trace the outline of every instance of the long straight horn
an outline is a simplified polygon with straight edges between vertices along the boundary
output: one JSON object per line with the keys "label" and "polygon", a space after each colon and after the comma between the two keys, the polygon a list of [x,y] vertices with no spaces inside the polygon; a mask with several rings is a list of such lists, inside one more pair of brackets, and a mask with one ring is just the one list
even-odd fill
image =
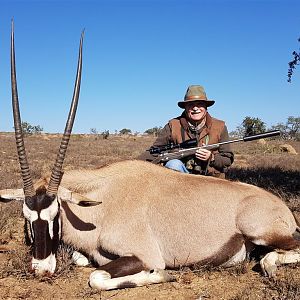
{"label": "long straight horn", "polygon": [[12,20],[11,33],[11,76],[12,98],[12,102],[14,122],[15,134],[18,156],[21,169],[21,174],[23,181],[23,186],[25,197],[27,196],[31,197],[35,195],[35,191],[33,185],[29,167],[26,154],[21,123],[17,88],[16,75],[15,59],[14,36],[14,24]]}
{"label": "long straight horn", "polygon": [[48,188],[46,193],[51,196],[57,194],[58,189],[60,182],[62,174],[62,169],[63,163],[67,149],[70,138],[75,117],[77,108],[80,90],[81,75],[82,67],[82,48],[84,32],[82,32],[80,42],[77,70],[76,80],[74,89],[73,96],[68,118],[65,129],[60,146],[56,161],[53,168],[49,183]]}

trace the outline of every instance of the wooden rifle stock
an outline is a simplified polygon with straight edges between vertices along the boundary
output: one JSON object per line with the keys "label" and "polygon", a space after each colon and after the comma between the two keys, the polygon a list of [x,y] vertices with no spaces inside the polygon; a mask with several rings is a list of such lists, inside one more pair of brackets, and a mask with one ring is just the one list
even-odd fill
{"label": "wooden rifle stock", "polygon": [[222,145],[234,143],[239,142],[244,142],[251,141],[259,139],[271,137],[280,135],[280,131],[278,130],[274,130],[276,131],[271,131],[263,133],[250,136],[246,136],[242,138],[234,140],[227,141],[214,144],[210,144],[202,146],[184,149],[179,149],[173,152],[167,152],[161,153],[151,162],[156,164],[160,163],[164,163],[172,159],[180,159],[193,155],[199,149],[215,150],[217,149]]}

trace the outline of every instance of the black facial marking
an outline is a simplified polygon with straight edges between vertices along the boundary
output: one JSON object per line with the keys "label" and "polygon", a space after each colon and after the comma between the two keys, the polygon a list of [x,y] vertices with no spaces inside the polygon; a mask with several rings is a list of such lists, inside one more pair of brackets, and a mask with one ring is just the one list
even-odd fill
{"label": "black facial marking", "polygon": [[30,223],[27,219],[25,219],[24,228],[24,234],[25,240],[25,244],[29,246],[32,244],[33,236],[31,228]]}
{"label": "black facial marking", "polygon": [[52,247],[52,252],[54,255],[57,251],[59,245],[60,237],[59,232],[60,228],[59,221],[59,215],[58,213],[53,221],[53,230]]}
{"label": "black facial marking", "polygon": [[55,196],[50,196],[46,194],[41,194],[31,197],[26,197],[25,199],[25,203],[29,209],[36,211],[40,214],[41,210],[48,208],[51,205],[55,198]]}
{"label": "black facial marking", "polygon": [[51,254],[52,250],[52,240],[49,234],[49,227],[48,222],[39,218],[39,219],[33,222],[32,221],[33,232],[34,230],[34,235],[33,240],[34,238],[33,247],[33,257],[37,259],[44,259],[48,257]]}

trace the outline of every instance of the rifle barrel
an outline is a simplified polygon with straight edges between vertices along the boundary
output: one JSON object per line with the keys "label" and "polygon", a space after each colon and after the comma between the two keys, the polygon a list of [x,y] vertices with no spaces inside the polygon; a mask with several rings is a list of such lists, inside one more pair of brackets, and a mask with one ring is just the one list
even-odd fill
{"label": "rifle barrel", "polygon": [[280,131],[279,130],[275,130],[273,131],[265,132],[263,133],[250,136],[246,136],[239,139],[222,142],[214,144],[210,144],[198,147],[189,148],[185,149],[181,149],[177,151],[173,152],[166,152],[159,155],[158,156],[153,162],[156,163],[162,162],[166,162],[172,159],[176,158],[180,159],[195,153],[197,149],[201,148],[210,150],[217,149],[219,146],[243,141],[245,142],[275,136],[280,135]]}
{"label": "rifle barrel", "polygon": [[263,133],[250,136],[247,136],[243,137],[243,139],[245,142],[254,140],[259,139],[266,138],[274,136],[280,135],[280,130],[276,130],[272,131],[266,132]]}

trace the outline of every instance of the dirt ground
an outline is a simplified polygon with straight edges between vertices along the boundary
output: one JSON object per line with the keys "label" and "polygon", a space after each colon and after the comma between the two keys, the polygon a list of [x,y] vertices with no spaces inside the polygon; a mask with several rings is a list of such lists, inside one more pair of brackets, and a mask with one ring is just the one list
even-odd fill
{"label": "dirt ground", "polygon": [[[300,271],[298,265],[280,267],[276,279],[269,279],[262,276],[259,272],[255,270],[256,263],[252,261],[236,267],[229,269],[206,270],[194,272],[188,270],[170,271],[176,278],[175,282],[153,285],[128,289],[101,292],[93,290],[87,284],[89,276],[93,268],[83,268],[76,267],[68,273],[52,280],[51,279],[25,278],[19,275],[11,275],[0,279],[1,299],[116,299],[131,299],[135,300],[146,299],[221,299],[300,299]],[[12,254],[1,253],[0,258],[1,266],[6,265],[9,261]]]}
{"label": "dirt ground", "polygon": [[[188,269],[175,271],[170,271],[176,278],[175,282],[153,285],[128,289],[101,292],[93,290],[88,286],[88,281],[89,275],[94,268],[81,267],[73,267],[65,274],[53,279],[47,278],[42,279],[26,276],[20,271],[0,279],[1,299],[116,299],[131,299],[135,300],[146,299],[231,299],[299,299],[300,295],[300,268],[296,265],[292,265],[280,267],[276,279],[270,279],[263,277],[257,268],[257,263],[254,261],[249,261],[234,268],[207,270],[207,269],[192,271]],[[11,268],[17,259],[22,259],[23,257],[16,258],[17,254],[13,251],[12,253],[0,253],[0,265],[2,270],[5,266]],[[7,246],[14,249],[17,253],[19,247],[22,248],[22,241],[17,239],[19,235],[23,234],[14,232],[11,241]],[[18,221],[18,226],[24,221],[20,218]]]}
{"label": "dirt ground", "polygon": [[[95,269],[91,267],[82,268],[71,265],[64,266],[51,278],[37,278],[29,273],[29,261],[28,248],[24,244],[22,208],[21,203],[13,202],[0,204],[0,299],[120,299],[124,300],[151,299],[256,299],[300,299],[300,264],[280,266],[276,278],[270,279],[262,276],[257,260],[253,259],[235,267],[226,269],[216,268],[205,268],[198,270],[192,270],[188,268],[168,272],[175,276],[176,281],[172,282],[128,289],[99,292],[91,289],[88,285],[89,274]],[[275,193],[280,195],[288,202],[290,207],[300,211],[299,178],[299,154],[295,156],[290,156],[290,160],[278,153],[269,152],[261,156],[261,149],[252,148],[251,153],[240,149],[236,149],[237,157],[235,172],[230,175],[234,180],[247,181],[263,187],[273,189]],[[79,164],[92,167],[96,164],[101,165],[111,161],[132,158],[130,149],[135,149],[135,156],[152,141],[123,140],[125,149],[116,148],[111,152],[106,152],[107,146],[105,141],[83,141],[83,137],[76,140],[77,147],[72,146],[68,155],[74,159],[67,160],[66,168],[74,168]],[[19,171],[12,136],[1,137],[0,150],[1,167],[0,174],[0,188],[20,187],[20,180],[17,175]],[[35,144],[31,137],[28,143],[34,144],[29,150],[29,156],[33,165],[38,163],[38,168],[33,170],[34,178],[38,178],[43,172],[47,171],[55,156],[54,150],[49,157],[45,155],[46,149],[53,148],[48,138],[43,140],[37,139]],[[88,151],[101,153],[102,160],[105,154],[105,161],[97,160],[99,155],[89,155]],[[256,168],[260,168],[262,176],[255,173]],[[62,261],[66,255],[62,250],[60,256]],[[102,145],[101,149],[96,148],[98,144]],[[107,141],[112,146],[114,141]],[[89,149],[82,150],[84,146]],[[84,151],[84,159],[81,151]],[[80,159],[75,155],[81,155]]]}

